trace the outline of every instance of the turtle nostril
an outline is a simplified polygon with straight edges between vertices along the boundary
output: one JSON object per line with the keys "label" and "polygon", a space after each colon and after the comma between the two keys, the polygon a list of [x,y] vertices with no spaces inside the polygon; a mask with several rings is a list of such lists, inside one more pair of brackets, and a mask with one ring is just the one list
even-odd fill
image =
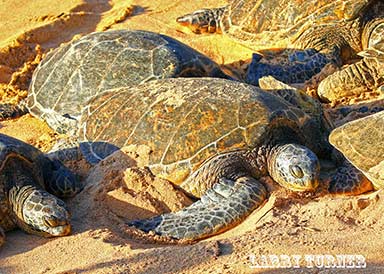
{"label": "turtle nostril", "polygon": [[299,178],[299,179],[304,177],[304,173],[302,169],[298,166],[296,165],[292,165],[294,166],[290,166],[290,168],[289,168],[291,173],[294,177]]}

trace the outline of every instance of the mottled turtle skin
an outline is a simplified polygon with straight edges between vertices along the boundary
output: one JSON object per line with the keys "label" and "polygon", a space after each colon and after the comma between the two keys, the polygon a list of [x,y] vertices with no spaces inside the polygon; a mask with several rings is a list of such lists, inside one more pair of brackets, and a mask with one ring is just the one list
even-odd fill
{"label": "mottled turtle skin", "polygon": [[[328,190],[330,194],[357,195],[379,188],[383,188],[383,184],[378,183],[376,178],[379,174],[370,175],[366,168],[359,167],[370,163],[371,167],[376,163],[380,162],[384,155],[380,149],[381,135],[383,131],[382,119],[384,108],[384,99],[353,105],[334,108],[323,108],[320,103],[309,98],[305,99],[306,95],[293,87],[283,83],[270,76],[260,78],[260,86],[265,90],[273,90],[281,96],[285,95],[287,90],[301,95],[300,100],[294,103],[311,116],[318,117],[323,120],[321,124],[324,128],[324,135],[331,131],[329,138],[331,145],[340,150],[342,154],[333,149],[332,153],[332,157],[337,167],[336,171],[329,174],[329,186]],[[372,169],[375,173],[380,172],[376,167]],[[356,126],[352,128],[350,124],[355,124]]]}
{"label": "mottled turtle skin", "polygon": [[[330,135],[329,139],[332,145],[338,149],[350,162],[354,166],[358,168],[372,183],[375,189],[380,189],[384,188],[384,111],[379,112],[347,123],[333,130]],[[353,168],[347,167],[343,170],[345,178],[347,176],[353,177],[348,173],[356,173]]]}
{"label": "mottled turtle skin", "polygon": [[27,232],[47,237],[68,235],[71,231],[70,220],[70,216],[63,201],[55,196],[59,196],[64,198],[72,196],[80,190],[80,185],[75,176],[66,168],[58,162],[51,161],[40,151],[32,146],[21,141],[5,135],[0,134],[0,245],[4,243],[5,237],[4,232],[18,227]]}
{"label": "mottled turtle skin", "polygon": [[333,1],[313,0],[309,1],[289,0],[230,0],[228,6],[215,9],[200,10],[178,18],[178,22],[189,27],[195,32],[214,32],[219,30],[243,45],[255,50],[259,50],[275,48],[288,48],[293,50],[288,59],[289,63],[267,67],[263,64],[258,64],[261,58],[260,54],[255,54],[247,74],[246,82],[257,85],[258,79],[267,75],[271,75],[286,83],[290,83],[307,80],[320,71],[326,64],[331,63],[338,66],[349,63],[360,53],[363,57],[360,61],[345,67],[338,72],[329,76],[320,84],[318,92],[320,97],[326,101],[333,101],[340,98],[357,94],[380,87],[384,82],[383,72],[384,36],[384,3],[380,0],[349,0]]}
{"label": "mottled turtle skin", "polygon": [[156,79],[174,77],[208,76],[213,77],[227,77],[213,61],[180,42],[164,35],[145,31],[114,30],[105,32],[94,32],[79,39],[63,45],[49,53],[38,66],[33,75],[28,94],[27,106],[31,114],[46,121],[56,131],[62,133],[72,133],[76,131],[82,107],[93,96],[107,89],[136,84]]}
{"label": "mottled turtle skin", "polygon": [[[180,239],[195,240],[213,235],[231,227],[239,222],[266,199],[267,193],[265,186],[259,181],[260,177],[269,175],[282,186],[295,191],[312,191],[318,186],[319,164],[315,152],[322,147],[322,132],[317,121],[301,109],[289,103],[302,98],[283,98],[250,85],[229,80],[209,78],[178,78],[152,81],[135,86],[118,88],[103,93],[92,99],[84,110],[81,121],[80,134],[81,148],[86,158],[94,163],[109,153],[108,143],[120,147],[132,144],[145,145],[151,150],[147,166],[153,174],[179,185],[186,191],[201,199],[192,205],[178,212],[166,214],[151,219],[134,221],[129,224],[145,231],[153,231],[158,234]],[[308,145],[312,150],[302,145]]]}

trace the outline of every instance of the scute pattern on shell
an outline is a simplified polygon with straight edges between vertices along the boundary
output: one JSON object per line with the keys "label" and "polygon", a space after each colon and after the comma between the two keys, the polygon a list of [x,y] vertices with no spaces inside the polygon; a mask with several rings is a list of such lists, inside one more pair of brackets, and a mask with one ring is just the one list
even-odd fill
{"label": "scute pattern on shell", "polygon": [[104,141],[120,147],[131,144],[146,145],[152,150],[149,166],[154,173],[163,173],[173,181],[180,181],[199,166],[203,161],[216,154],[239,149],[247,149],[256,147],[265,140],[267,134],[271,134],[271,127],[278,125],[284,125],[302,133],[302,127],[309,125],[311,118],[301,110],[291,105],[283,99],[252,86],[237,82],[220,79],[204,78],[180,78],[176,79],[157,80],[131,87],[124,87],[105,92],[92,100],[84,111],[81,121],[80,132],[80,140],[86,149],[85,156],[89,158],[98,158],[98,149],[103,155]]}
{"label": "scute pattern on shell", "polygon": [[226,77],[214,62],[191,48],[174,39],[160,34],[144,31],[113,30],[105,32],[95,32],[60,47],[50,52],[40,64],[34,73],[28,96],[28,108],[32,114],[47,121],[52,128],[65,133],[65,126],[59,125],[75,121],[79,118],[82,108],[90,98],[104,90],[124,86],[132,85],[155,79],[185,76],[207,76]]}
{"label": "scute pattern on shell", "polygon": [[384,111],[376,113],[345,124],[333,130],[329,138],[331,143],[355,166],[363,172],[372,182],[376,188],[384,188]]}
{"label": "scute pattern on shell", "polygon": [[371,1],[369,0],[357,0],[359,1],[345,0],[328,1],[322,0],[318,1],[288,0],[232,0],[228,6],[222,21],[224,27],[223,31],[227,33],[236,40],[254,49],[269,48],[272,46],[286,47],[307,29],[315,25],[324,24],[331,24],[338,21],[354,19]]}

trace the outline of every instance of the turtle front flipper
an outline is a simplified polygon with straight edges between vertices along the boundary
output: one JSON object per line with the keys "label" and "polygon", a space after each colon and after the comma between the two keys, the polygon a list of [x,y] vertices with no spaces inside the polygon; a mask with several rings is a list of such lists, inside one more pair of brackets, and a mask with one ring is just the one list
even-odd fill
{"label": "turtle front flipper", "polygon": [[16,105],[7,103],[3,103],[1,104],[0,105],[0,121],[17,118],[24,115],[24,114],[28,113],[28,110],[24,104]]}
{"label": "turtle front flipper", "polygon": [[267,197],[267,192],[264,186],[260,182],[253,178],[248,176],[239,178],[235,181],[223,178],[203,195],[200,200],[189,206],[177,212],[165,214],[151,218],[142,220],[135,220],[128,223],[128,225],[133,226],[145,232],[153,231],[155,233],[162,236],[166,236],[177,239],[192,240],[197,240],[211,236],[228,229],[240,222],[256,208],[261,205]]}
{"label": "turtle front flipper", "polygon": [[288,49],[276,54],[271,55],[265,59],[262,55],[255,53],[253,55],[252,60],[248,67],[246,75],[246,82],[253,85],[259,86],[259,79],[265,76],[271,76],[287,84],[302,83],[310,79],[317,74],[328,64],[336,64],[335,59],[333,54],[319,52],[312,48],[302,50],[298,49]]}
{"label": "turtle front flipper", "polygon": [[64,164],[57,160],[53,160],[51,167],[48,172],[50,176],[45,176],[45,182],[47,190],[51,193],[61,198],[67,198],[72,197],[81,191],[83,187],[76,175],[69,170]]}
{"label": "turtle front flipper", "polygon": [[195,33],[210,33],[221,32],[220,27],[220,22],[226,7],[220,7],[222,8],[207,9],[199,10],[192,13],[177,18],[176,21],[182,25],[188,27]]}
{"label": "turtle front flipper", "polygon": [[384,84],[382,72],[384,68],[384,55],[382,60],[375,58],[366,57],[356,63],[352,64],[341,70],[334,73],[323,80],[318,87],[318,94],[321,99],[325,101],[335,101],[342,98],[362,94],[366,92],[374,90]]}
{"label": "turtle front flipper", "polygon": [[331,194],[358,195],[375,189],[374,188],[371,182],[367,178],[364,174],[347,161],[337,169],[336,173],[332,176],[328,189]]}
{"label": "turtle front flipper", "polygon": [[334,101],[348,96],[359,95],[365,92],[374,90],[384,85],[384,76],[383,72],[384,68],[384,19],[377,19],[379,20],[374,20],[365,27],[362,37],[364,50],[358,54],[364,58],[360,61],[350,65],[341,70],[329,76],[320,83],[318,90],[319,97],[326,101]]}

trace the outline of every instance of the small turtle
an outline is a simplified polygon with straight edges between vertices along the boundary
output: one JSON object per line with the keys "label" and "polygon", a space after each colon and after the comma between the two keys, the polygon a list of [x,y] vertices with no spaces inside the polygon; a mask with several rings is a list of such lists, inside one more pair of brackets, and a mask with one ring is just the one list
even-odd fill
{"label": "small turtle", "polygon": [[[372,183],[374,189],[384,189],[384,111],[379,112],[347,123],[333,130],[330,135],[329,139],[332,145],[336,147],[350,162],[354,166],[358,168]],[[338,182],[340,182],[333,187],[338,188],[353,189],[353,186],[347,178],[354,178],[360,176],[352,166],[347,166],[343,168],[338,176],[343,176],[344,181],[337,178],[333,179]]]}
{"label": "small turtle", "polygon": [[[207,57],[178,41],[167,36],[146,31],[113,30],[105,32],[94,32],[79,39],[66,44],[50,52],[37,67],[33,75],[28,94],[27,107],[31,114],[46,121],[50,127],[60,133],[75,132],[82,107],[88,99],[104,90],[122,86],[132,85],[156,79],[172,77],[181,77],[204,76],[229,78],[220,69],[218,65]],[[11,117],[15,117],[15,111],[10,104],[3,113]],[[20,112],[25,112],[25,106]]]}
{"label": "small turtle", "polygon": [[4,241],[4,232],[18,227],[27,232],[47,237],[68,235],[71,231],[71,227],[69,221],[70,216],[63,201],[54,196],[55,195],[62,197],[71,197],[80,190],[80,185],[76,178],[70,171],[57,161],[51,161],[40,151],[32,146],[21,141],[5,135],[0,134],[0,246]]}
{"label": "small turtle", "polygon": [[259,181],[260,177],[268,175],[285,188],[295,191],[312,191],[318,186],[319,166],[318,159],[315,153],[322,147],[322,131],[317,121],[305,112],[281,97],[246,84],[228,80],[211,78],[177,78],[152,81],[135,86],[119,88],[104,92],[92,99],[84,110],[81,120],[80,133],[81,147],[87,159],[96,162],[109,152],[107,144],[111,143],[119,147],[131,144],[147,145],[151,150],[148,167],[154,175],[170,180],[201,200],[178,212],[166,214],[146,220],[133,221],[128,224],[146,231],[153,231],[158,234],[180,239],[194,240],[207,237],[229,228],[240,221],[261,204],[267,197],[266,187]]}
{"label": "small turtle", "polygon": [[[320,71],[325,64],[332,63],[338,66],[348,63],[364,50],[362,59],[329,76],[321,82],[318,92],[321,98],[325,100],[333,100],[346,96],[358,94],[369,89],[375,89],[384,84],[383,68],[384,60],[384,4],[382,0],[359,0],[323,1],[313,0],[309,1],[287,0],[230,0],[228,6],[215,9],[205,9],[177,18],[178,22],[189,27],[195,32],[215,32],[219,30],[228,35],[238,42],[255,50],[275,48],[293,48],[293,53],[288,59],[291,65],[284,64],[275,66],[265,71],[265,67],[258,69],[260,59],[260,55],[256,54],[247,74],[247,82],[257,84],[258,79],[268,73],[287,83],[297,79],[308,79]],[[296,53],[296,49],[306,50]]]}

